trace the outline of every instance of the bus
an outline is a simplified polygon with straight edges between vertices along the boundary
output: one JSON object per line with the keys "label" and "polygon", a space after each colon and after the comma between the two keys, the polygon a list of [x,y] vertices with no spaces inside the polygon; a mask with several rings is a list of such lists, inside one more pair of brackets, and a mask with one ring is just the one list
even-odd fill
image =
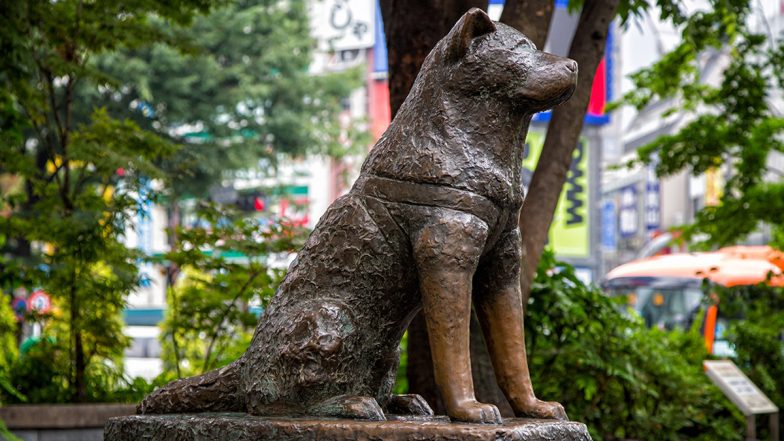
{"label": "bus", "polygon": [[[774,286],[784,286],[784,253],[767,246],[733,246],[710,252],[680,253],[663,255],[638,259],[615,268],[607,274],[602,286],[610,296],[623,296],[627,298],[628,306],[636,311],[649,327],[657,327],[661,329],[689,329],[697,318],[702,318],[702,330],[707,350],[716,356],[729,356],[733,352],[727,341],[722,338],[729,320],[720,314],[718,305],[704,306],[703,280],[707,279],[710,283],[727,287],[764,283]],[[704,312],[704,317],[698,316]]]}

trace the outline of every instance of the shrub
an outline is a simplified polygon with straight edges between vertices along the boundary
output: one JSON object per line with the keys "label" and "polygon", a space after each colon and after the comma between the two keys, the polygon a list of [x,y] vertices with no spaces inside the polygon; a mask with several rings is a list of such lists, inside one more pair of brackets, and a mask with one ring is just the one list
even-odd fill
{"label": "shrub", "polygon": [[572,419],[586,423],[595,440],[635,439],[640,440],[740,440],[744,425],[742,417],[703,372],[702,361],[708,356],[698,332],[666,331],[647,329],[637,317],[623,314],[617,301],[603,294],[598,288],[585,285],[576,277],[572,268],[556,261],[551,253],[546,253],[541,262],[527,310],[526,325],[527,345],[533,383],[540,398],[561,401]]}
{"label": "shrub", "polygon": [[197,210],[200,226],[192,228],[177,228],[176,235],[177,241],[171,252],[166,254],[165,259],[180,272],[180,280],[168,290],[167,308],[161,334],[165,372],[160,381],[202,373],[226,365],[241,356],[249,346],[258,318],[250,307],[264,307],[274,294],[286,271],[270,264],[274,256],[286,256],[300,247],[306,238],[305,229],[276,222],[263,225],[256,219],[244,217],[226,208],[203,203]]}
{"label": "shrub", "polygon": [[[735,350],[734,361],[746,374],[780,409],[784,408],[784,288],[767,286],[764,284],[726,288],[706,285],[707,288],[718,296],[720,315],[732,318],[725,337]],[[757,433],[764,437],[767,432],[767,418],[757,418],[758,426]],[[784,423],[784,414],[779,412],[780,426]]]}
{"label": "shrub", "polygon": [[16,330],[17,326],[16,319],[11,307],[7,296],[0,294],[0,405],[3,405],[3,394],[9,394],[13,393],[13,387],[11,386],[10,377],[11,368],[18,355],[16,343]]}

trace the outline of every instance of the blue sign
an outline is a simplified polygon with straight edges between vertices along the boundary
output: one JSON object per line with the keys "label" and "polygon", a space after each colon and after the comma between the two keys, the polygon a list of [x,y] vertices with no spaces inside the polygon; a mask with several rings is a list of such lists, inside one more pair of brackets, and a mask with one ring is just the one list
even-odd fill
{"label": "blue sign", "polygon": [[605,249],[614,250],[617,248],[617,223],[616,210],[614,201],[605,201],[602,206],[601,215],[601,244]]}
{"label": "blue sign", "polygon": [[20,297],[13,300],[11,305],[15,315],[17,321],[23,321],[28,308],[27,302],[25,298]]}
{"label": "blue sign", "polygon": [[388,73],[388,58],[384,27],[379,1],[376,0],[375,29],[375,35],[373,51],[373,71],[376,73]]}
{"label": "blue sign", "polygon": [[646,231],[650,233],[651,232],[657,231],[661,228],[660,209],[660,184],[655,172],[655,169],[653,165],[649,165],[647,169],[646,194],[645,197],[645,219]]}

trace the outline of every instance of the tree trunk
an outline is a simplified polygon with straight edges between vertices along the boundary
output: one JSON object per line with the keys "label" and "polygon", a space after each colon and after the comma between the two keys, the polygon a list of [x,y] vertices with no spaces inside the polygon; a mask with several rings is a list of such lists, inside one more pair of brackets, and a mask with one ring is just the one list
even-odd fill
{"label": "tree trunk", "polygon": [[87,398],[85,377],[86,373],[86,363],[83,338],[80,330],[81,324],[79,305],[77,298],[76,285],[78,278],[75,271],[71,284],[69,293],[70,313],[70,336],[73,359],[71,384],[72,388],[72,401],[78,403],[86,402]]}
{"label": "tree trunk", "polygon": [[[381,0],[380,5],[383,18],[387,43],[389,72],[388,76],[391,112],[392,119],[407,96],[426,57],[435,45],[451,28],[464,13],[472,7],[487,9],[488,0]],[[436,413],[443,413],[444,409],[436,387],[432,371],[432,361],[425,322],[419,313],[408,327],[408,357],[407,374],[410,392],[422,395],[428,402]]]}
{"label": "tree trunk", "polygon": [[74,383],[75,387],[75,391],[74,402],[83,403],[87,401],[86,378],[86,356],[83,343],[83,337],[80,331],[77,331],[74,336],[75,340],[75,379]]}
{"label": "tree trunk", "polygon": [[487,9],[488,0],[381,0],[380,4],[384,23],[388,54],[390,102],[392,119],[403,103],[414,81],[425,58],[438,41],[447,33],[462,15],[472,7]]}
{"label": "tree trunk", "polygon": [[533,175],[521,213],[519,223],[523,238],[524,255],[521,282],[524,306],[529,298],[531,285],[544,247],[560,194],[562,190],[583,125],[584,118],[590,98],[595,72],[603,56],[610,24],[619,4],[619,0],[585,0],[568,56],[578,62],[579,69],[578,84],[573,96],[564,104],[554,109],[540,158]]}
{"label": "tree trunk", "polygon": [[500,20],[503,23],[513,27],[526,35],[535,44],[538,49],[543,50],[549,32],[554,6],[554,0],[507,0],[505,4]]}

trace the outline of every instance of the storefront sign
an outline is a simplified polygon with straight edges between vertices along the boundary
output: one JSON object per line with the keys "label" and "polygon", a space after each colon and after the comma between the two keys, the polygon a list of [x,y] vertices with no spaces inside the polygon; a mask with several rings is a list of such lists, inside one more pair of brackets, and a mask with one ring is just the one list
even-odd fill
{"label": "storefront sign", "polygon": [[[559,257],[579,257],[586,258],[590,257],[589,198],[589,180],[588,176],[589,164],[588,144],[586,138],[581,137],[574,151],[571,165],[554,215],[549,234],[549,244]],[[540,132],[529,131],[526,141],[526,149],[523,161],[523,184],[527,187],[542,150],[544,142],[544,134]]]}

